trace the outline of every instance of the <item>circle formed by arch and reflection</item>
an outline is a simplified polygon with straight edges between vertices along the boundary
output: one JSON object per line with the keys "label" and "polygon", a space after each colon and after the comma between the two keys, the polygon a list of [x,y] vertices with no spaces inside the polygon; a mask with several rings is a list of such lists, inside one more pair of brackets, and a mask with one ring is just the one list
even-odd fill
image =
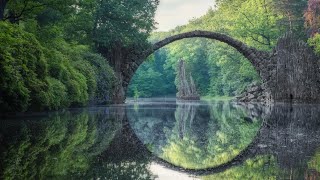
{"label": "circle formed by arch and reflection", "polygon": [[198,101],[198,102],[177,103],[174,101],[163,103],[149,103],[129,104],[127,110],[127,115],[130,125],[134,132],[141,141],[153,155],[170,164],[176,167],[192,170],[196,170],[207,169],[221,166],[231,161],[247,149],[255,139],[262,125],[262,121],[254,117],[250,117],[249,113],[243,108],[227,102],[210,103]]}

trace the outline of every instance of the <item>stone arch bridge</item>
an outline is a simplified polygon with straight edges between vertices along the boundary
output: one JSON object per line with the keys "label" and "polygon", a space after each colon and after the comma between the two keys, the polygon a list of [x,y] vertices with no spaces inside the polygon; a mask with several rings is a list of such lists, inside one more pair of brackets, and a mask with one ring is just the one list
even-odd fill
{"label": "stone arch bridge", "polygon": [[263,83],[266,99],[269,102],[275,101],[286,102],[301,102],[312,103],[320,101],[320,83],[319,64],[318,59],[311,48],[305,43],[295,39],[292,34],[287,34],[280,38],[279,37],[278,43],[272,52],[262,51],[256,49],[248,46],[242,42],[231,37],[220,33],[205,31],[193,31],[172,36],[167,38],[152,45],[151,48],[140,52],[132,52],[124,55],[120,53],[114,54],[111,63],[115,70],[118,81],[114,93],[113,101],[116,103],[123,103],[125,99],[127,89],[134,74],[142,63],[147,59],[147,57],[159,49],[173,42],[187,38],[204,38],[221,41],[231,46],[241,53],[244,57],[248,59],[260,76]]}

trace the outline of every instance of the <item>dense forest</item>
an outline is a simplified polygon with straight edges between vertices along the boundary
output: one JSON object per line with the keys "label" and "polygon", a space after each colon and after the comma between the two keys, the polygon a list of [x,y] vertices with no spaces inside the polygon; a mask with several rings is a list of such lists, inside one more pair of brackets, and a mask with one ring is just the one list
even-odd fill
{"label": "dense forest", "polygon": [[[147,47],[152,43],[171,35],[196,29],[213,31],[227,34],[257,48],[271,51],[278,37],[289,31],[294,32],[297,37],[308,41],[310,45],[315,46],[316,52],[320,53],[320,35],[318,35],[320,1],[314,0],[216,0],[215,5],[202,17],[193,19],[186,25],[177,27],[169,32],[155,32],[155,13],[159,0],[31,0],[0,0],[0,112],[12,112],[34,110],[55,110],[67,107],[76,107],[91,104],[105,104],[111,102],[118,78],[115,70],[120,62],[114,61],[119,51],[125,52],[138,51]],[[150,57],[148,62],[143,64],[131,82],[127,96],[146,97],[170,95],[174,96],[176,92],[176,66],[179,58],[187,60],[188,69],[193,75],[201,96],[234,96],[252,82],[260,82],[256,72],[246,59],[226,45],[218,42],[201,39],[190,39],[177,42],[160,50]]]}
{"label": "dense forest", "polygon": [[32,110],[55,110],[71,106],[76,107],[91,104],[105,104],[111,102],[114,85],[117,77],[113,69],[115,62],[109,62],[108,58],[112,52],[118,49],[125,49],[133,46],[140,47],[148,45],[147,38],[149,34],[154,28],[154,13],[158,4],[157,0],[80,0],[0,0],[0,7],[0,112],[12,112]]}
{"label": "dense forest", "polygon": [[[254,68],[243,56],[228,45],[215,41],[197,38],[178,41],[159,50],[150,60],[143,64],[134,77],[131,83],[128,94],[131,96],[149,97],[159,95],[175,95],[176,89],[173,87],[179,84],[171,79],[176,76],[178,59],[182,58],[187,61],[189,71],[193,76],[201,96],[234,96],[241,92],[249,85],[253,83],[259,83],[260,80]],[[240,40],[253,47],[263,50],[271,51],[277,42],[277,39],[287,32],[291,32],[295,34],[296,38],[308,41],[310,45],[315,46],[318,54],[320,37],[318,34],[319,20],[319,14],[316,10],[320,8],[320,2],[315,0],[218,0],[213,8],[208,11],[203,17],[193,19],[186,25],[177,27],[169,32],[154,32],[149,39],[152,43],[172,35],[193,30],[205,30],[223,33]],[[165,84],[167,86],[159,86]]]}

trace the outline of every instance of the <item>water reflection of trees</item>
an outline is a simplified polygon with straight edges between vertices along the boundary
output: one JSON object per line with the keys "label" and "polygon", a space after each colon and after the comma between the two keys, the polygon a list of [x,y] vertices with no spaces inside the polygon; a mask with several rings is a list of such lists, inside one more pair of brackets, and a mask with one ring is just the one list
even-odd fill
{"label": "water reflection of trees", "polygon": [[318,148],[320,147],[320,110],[319,106],[311,105],[293,105],[277,104],[267,111],[269,111],[265,118],[267,126],[261,129],[261,132],[256,146],[251,150],[252,154],[241,166],[233,167],[223,172],[203,177],[203,179],[220,179],[223,177],[226,179],[305,179],[320,179],[320,152]]}
{"label": "water reflection of trees", "polygon": [[[155,155],[176,166],[164,163],[168,168],[184,167],[184,170],[193,174],[210,174],[211,169],[214,174],[202,177],[204,179],[292,179],[319,178],[320,151],[318,150],[320,142],[320,107],[312,105],[291,105],[279,104],[267,107],[254,104],[242,104],[214,103],[209,105],[203,104],[187,104],[178,104],[176,108],[169,108],[166,106],[164,110],[159,107],[142,110],[129,111],[128,115],[130,122],[138,136],[143,142],[147,142],[148,149],[154,153]],[[205,169],[208,167],[217,167],[226,162],[233,162],[235,155],[240,163],[235,163],[239,166],[228,166],[227,170],[224,171],[214,168]],[[243,156],[239,157],[237,156],[244,148],[247,153]],[[154,146],[160,138],[149,138],[152,137],[161,137],[162,143]],[[260,128],[261,122],[260,118],[264,119],[264,126]],[[169,120],[164,117],[173,117],[173,113],[175,118]],[[258,128],[259,130],[259,135],[255,137]],[[255,142],[251,144],[252,138],[255,138]],[[157,120],[153,122],[148,122],[153,120],[154,117]],[[250,149],[246,148],[250,143]],[[139,133],[143,129],[144,133]],[[131,120],[133,116],[134,121]]]}
{"label": "water reflection of trees", "polygon": [[100,154],[96,160],[92,162],[90,169],[84,174],[73,174],[72,178],[78,177],[82,179],[107,179],[132,180],[130,179],[139,180],[151,180],[156,178],[151,172],[149,168],[150,167],[151,159],[145,147],[139,140],[132,131],[132,130],[128,125],[125,120],[123,125],[111,142],[108,147],[104,152]]}
{"label": "water reflection of trees", "polygon": [[105,110],[97,112],[74,112],[54,113],[49,115],[49,117],[27,117],[22,124],[21,121],[10,120],[1,122],[3,126],[1,130],[3,136],[1,148],[1,177],[5,179],[44,179],[50,177],[63,177],[74,173],[85,172],[90,168],[92,160],[98,155],[106,149],[113,138],[116,132],[121,126],[121,121],[107,116]]}
{"label": "water reflection of trees", "polygon": [[[1,121],[0,132],[0,171],[1,179],[40,179],[51,178],[72,179],[76,178],[83,179],[155,179],[154,175],[149,170],[150,163],[154,160],[149,152],[178,167],[183,167],[189,172],[200,172],[200,169],[206,169],[204,174],[211,174],[200,178],[207,179],[295,179],[319,178],[320,164],[320,108],[316,106],[302,105],[276,105],[272,107],[263,107],[256,105],[239,105],[220,102],[211,104],[201,103],[196,104],[191,103],[156,105],[140,105],[136,107],[129,106],[126,111],[129,123],[120,120],[124,117],[124,107],[94,109],[74,112],[52,113],[47,117],[35,116],[26,117],[22,124],[19,120]],[[209,172],[209,167],[218,167],[222,164],[232,161],[242,151],[247,149],[249,153],[243,155],[237,165],[224,166],[223,170]],[[266,126],[261,127],[261,116]],[[258,129],[260,134],[256,137]],[[251,143],[254,138],[256,143]]]}
{"label": "water reflection of trees", "polygon": [[[173,132],[169,138],[169,142],[163,149],[162,157],[166,160],[174,164],[185,168],[194,169],[200,169],[218,166],[231,160],[235,157],[250,144],[255,137],[261,124],[261,121],[255,120],[248,122],[244,118],[248,116],[243,109],[235,108],[232,104],[226,103],[218,103],[210,106],[204,105],[198,107],[192,104],[186,106],[193,106],[193,108],[189,107],[182,107],[183,110],[177,112],[185,115],[187,114],[191,115],[189,121],[184,120],[181,122],[192,122],[190,128],[184,137],[181,139],[177,130],[174,127]],[[181,119],[177,119],[177,123],[181,121]]]}
{"label": "water reflection of trees", "polygon": [[[249,145],[254,138],[261,125],[261,121],[254,119],[249,122],[245,119],[247,113],[245,110],[228,103],[220,103],[212,105],[204,104],[184,103],[180,104],[178,103],[176,108],[170,109],[149,108],[146,111],[144,107],[139,110],[129,110],[128,116],[132,126],[140,139],[146,144],[148,144],[149,149],[158,156],[171,163],[181,167],[193,169],[200,169],[218,166],[231,160]],[[168,120],[168,119],[162,121],[163,117],[168,117],[164,114],[176,118]],[[158,121],[157,125],[151,126],[149,125]],[[162,143],[160,144],[156,141],[161,139]],[[167,125],[160,124],[167,121]],[[147,130],[149,126],[153,130]],[[162,137],[160,138],[151,138],[153,137]]]}

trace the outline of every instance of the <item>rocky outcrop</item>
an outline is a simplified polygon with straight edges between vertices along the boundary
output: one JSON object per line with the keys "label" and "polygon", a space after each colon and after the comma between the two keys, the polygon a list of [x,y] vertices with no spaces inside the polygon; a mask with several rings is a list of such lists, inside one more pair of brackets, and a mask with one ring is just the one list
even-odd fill
{"label": "rocky outcrop", "polygon": [[248,86],[245,90],[235,97],[235,101],[242,102],[256,102],[269,103],[273,102],[273,100],[271,96],[271,94],[263,84],[259,83],[252,83],[252,84]]}
{"label": "rocky outcrop", "polygon": [[277,102],[300,103],[320,103],[320,73],[319,58],[314,53],[312,49],[304,42],[296,39],[293,34],[288,33],[279,39],[278,43],[268,58],[260,62],[259,69],[258,71],[263,82],[262,86],[258,84],[253,84],[250,86],[235,99],[241,102],[263,102],[268,103]]}
{"label": "rocky outcrop", "polygon": [[178,85],[178,89],[177,98],[181,100],[200,100],[200,97],[196,89],[194,81],[192,77],[191,73],[187,76],[185,64],[184,60],[180,59],[179,63],[178,72],[178,80],[179,84]]}
{"label": "rocky outcrop", "polygon": [[318,103],[320,102],[320,75],[319,58],[315,54],[312,48],[311,48],[304,42],[296,39],[293,34],[287,34],[280,38],[268,63],[271,67],[268,69],[269,75],[266,79],[265,85],[269,88],[270,92],[272,92],[272,96],[273,100],[277,102]]}

